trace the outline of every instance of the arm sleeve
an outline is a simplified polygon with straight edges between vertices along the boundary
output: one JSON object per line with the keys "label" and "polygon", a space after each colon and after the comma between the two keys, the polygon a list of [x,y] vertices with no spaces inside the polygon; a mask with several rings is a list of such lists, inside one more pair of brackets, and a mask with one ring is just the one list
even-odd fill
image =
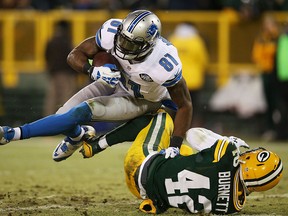
{"label": "arm sleeve", "polygon": [[198,151],[202,151],[203,150],[211,147],[217,140],[222,139],[227,139],[227,137],[220,135],[209,130],[204,128],[192,128],[188,130],[186,134],[186,139],[189,145],[194,149]]}

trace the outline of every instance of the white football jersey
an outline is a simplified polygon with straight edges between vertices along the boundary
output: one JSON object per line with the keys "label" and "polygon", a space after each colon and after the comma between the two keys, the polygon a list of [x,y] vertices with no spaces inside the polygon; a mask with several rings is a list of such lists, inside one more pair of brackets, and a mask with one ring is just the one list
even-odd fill
{"label": "white football jersey", "polygon": [[122,19],[110,19],[103,24],[96,34],[96,42],[98,46],[112,54],[118,61],[122,67],[123,71],[122,70],[121,84],[129,94],[137,98],[142,98],[154,102],[170,98],[168,91],[166,87],[170,87],[176,84],[182,78],[182,65],[178,55],[177,50],[169,41],[161,37],[157,41],[152,53],[142,62],[138,63],[131,63],[118,57],[114,52],[114,37],[117,31],[118,24],[121,24]]}

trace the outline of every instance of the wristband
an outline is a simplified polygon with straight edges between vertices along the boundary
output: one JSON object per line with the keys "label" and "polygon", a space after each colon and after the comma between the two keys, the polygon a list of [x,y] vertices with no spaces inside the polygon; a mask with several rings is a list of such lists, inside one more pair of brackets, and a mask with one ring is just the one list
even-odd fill
{"label": "wristband", "polygon": [[91,66],[88,62],[86,62],[83,67],[82,70],[84,73],[89,73],[89,68],[90,70]]}
{"label": "wristband", "polygon": [[180,149],[181,146],[183,141],[183,138],[179,136],[173,136],[172,138],[171,136],[170,143],[170,147],[178,147]]}

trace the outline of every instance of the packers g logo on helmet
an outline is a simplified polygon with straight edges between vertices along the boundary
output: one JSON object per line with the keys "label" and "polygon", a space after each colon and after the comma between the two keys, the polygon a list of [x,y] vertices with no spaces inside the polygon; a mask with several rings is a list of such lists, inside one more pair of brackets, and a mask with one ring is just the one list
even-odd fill
{"label": "packers g logo on helmet", "polygon": [[267,151],[264,151],[260,152],[257,156],[257,160],[260,162],[264,162],[268,160],[270,156],[270,153]]}
{"label": "packers g logo on helmet", "polygon": [[239,160],[243,162],[240,165],[240,177],[248,194],[254,191],[265,191],[270,189],[277,185],[282,177],[283,166],[280,158],[274,153],[263,148],[258,148],[242,153]]}

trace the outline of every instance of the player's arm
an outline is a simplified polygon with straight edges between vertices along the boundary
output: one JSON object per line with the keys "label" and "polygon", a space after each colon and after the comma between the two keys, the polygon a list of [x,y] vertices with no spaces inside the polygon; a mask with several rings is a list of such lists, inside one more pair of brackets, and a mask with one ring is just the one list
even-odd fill
{"label": "player's arm", "polygon": [[97,46],[94,35],[93,37],[88,38],[83,41],[70,52],[67,58],[67,61],[70,66],[75,70],[79,72],[82,72],[87,73],[88,69],[89,69],[88,60],[89,59],[93,59],[93,57],[96,53],[100,51],[100,48]]}
{"label": "player's arm", "polygon": [[194,149],[198,151],[202,151],[202,150],[210,148],[212,146],[220,140],[225,141],[229,141],[229,142],[234,144],[237,148],[243,147],[245,148],[249,148],[249,146],[246,142],[241,139],[237,137],[232,136],[226,137],[228,136],[223,136],[212,131],[207,129],[198,127],[199,128],[192,128],[187,131],[186,135],[186,139],[189,145]]}
{"label": "player's arm", "polygon": [[171,98],[178,108],[177,112],[175,116],[174,123],[175,126],[172,138],[171,139],[171,143],[170,145],[174,147],[180,147],[184,138],[186,133],[190,127],[192,118],[192,114],[193,110],[192,103],[190,96],[189,91],[186,85],[184,78],[180,78],[182,79],[175,85],[167,88],[171,97]]}

